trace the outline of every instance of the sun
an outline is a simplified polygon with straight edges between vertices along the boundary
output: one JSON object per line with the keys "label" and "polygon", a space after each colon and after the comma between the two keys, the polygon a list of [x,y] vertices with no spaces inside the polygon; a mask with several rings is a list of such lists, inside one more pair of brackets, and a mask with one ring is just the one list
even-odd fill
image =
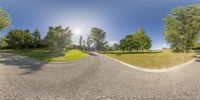
{"label": "sun", "polygon": [[74,32],[75,35],[81,35],[81,31],[78,29],[77,28]]}

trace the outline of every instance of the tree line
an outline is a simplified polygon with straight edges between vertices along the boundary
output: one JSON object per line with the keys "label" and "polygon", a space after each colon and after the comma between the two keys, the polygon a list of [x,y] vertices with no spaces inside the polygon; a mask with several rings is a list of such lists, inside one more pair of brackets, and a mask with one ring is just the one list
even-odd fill
{"label": "tree line", "polygon": [[[145,51],[143,50],[148,50],[150,49],[152,45],[152,41],[150,37],[148,35],[144,30],[145,29],[141,28],[139,29],[134,33],[126,36],[124,39],[120,40],[119,47],[123,52],[123,54],[125,50],[128,50],[130,53],[132,50],[136,50],[138,53],[140,49],[143,53]],[[116,48],[117,48],[117,44],[112,45]]]}
{"label": "tree line", "polygon": [[70,28],[63,28],[60,26],[56,26],[58,27],[49,27],[47,34],[44,39],[41,39],[40,31],[37,29],[36,28],[34,32],[32,32],[29,30],[21,30],[17,29],[11,30],[7,33],[7,35],[1,38],[0,44],[1,48],[16,49],[30,49],[35,48],[33,49],[40,48],[48,48],[52,49],[59,48],[64,48],[71,44],[71,35],[72,35],[70,30],[68,29]]}
{"label": "tree line", "polygon": [[8,33],[8,34],[0,39],[0,48],[11,49],[35,49],[40,48],[59,49],[74,49],[89,50],[87,51],[93,50],[102,51],[104,46],[107,42],[105,41],[106,35],[106,34],[102,29],[98,28],[95,27],[91,29],[91,33],[90,34],[87,38],[87,41],[83,40],[83,37],[81,36],[80,35],[79,46],[73,44],[72,37],[73,34],[69,27],[65,28],[64,28],[61,26],[57,26],[55,27],[49,27],[48,31],[46,36],[42,39],[41,36],[39,29],[34,29],[36,30],[32,32],[29,30],[18,30],[20,29],[10,30]]}
{"label": "tree line", "polygon": [[[143,28],[138,29],[135,33],[125,36],[125,38],[121,39],[119,44],[116,43],[111,46],[109,46],[107,41],[105,40],[106,36],[106,32],[100,28],[94,27],[92,28],[90,33],[86,39],[80,36],[79,41],[79,45],[74,45],[71,38],[73,34],[69,27],[65,28],[61,26],[54,27],[49,27],[48,31],[46,36],[42,39],[40,35],[40,30],[36,29],[32,32],[28,30],[21,30],[17,29],[13,30],[10,30],[6,36],[0,39],[0,48],[10,48],[14,49],[31,48],[48,48],[52,49],[65,48],[77,48],[83,50],[95,50],[99,51],[106,50],[118,50],[127,51],[131,52],[132,50],[144,52],[144,50],[149,50],[152,45],[152,40],[144,30]],[[200,5],[196,4],[182,7],[176,7],[163,19],[165,23],[165,31],[163,34],[165,37],[165,39],[170,46],[171,50],[175,52],[184,52],[186,53],[195,48],[200,48],[200,42],[199,44],[200,38]],[[0,8],[0,30],[4,30],[11,25],[11,20],[9,15],[4,8]]]}
{"label": "tree line", "polygon": [[105,40],[106,38],[106,32],[103,30],[99,28],[95,27],[94,26],[91,30],[90,34],[88,35],[86,40],[82,38],[84,37],[80,36],[79,41],[79,49],[83,50],[87,50],[89,51],[91,50],[102,51],[106,50],[106,45],[109,43]]}

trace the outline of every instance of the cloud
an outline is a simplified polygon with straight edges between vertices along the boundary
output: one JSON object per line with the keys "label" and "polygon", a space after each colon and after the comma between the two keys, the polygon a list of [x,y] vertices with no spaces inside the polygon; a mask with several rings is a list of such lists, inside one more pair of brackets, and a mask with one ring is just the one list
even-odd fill
{"label": "cloud", "polygon": [[119,42],[115,40],[110,40],[109,42],[108,40],[108,45],[111,46],[115,43],[117,43],[118,45]]}
{"label": "cloud", "polygon": [[163,43],[162,48],[169,48],[169,45],[168,44],[164,44]]}

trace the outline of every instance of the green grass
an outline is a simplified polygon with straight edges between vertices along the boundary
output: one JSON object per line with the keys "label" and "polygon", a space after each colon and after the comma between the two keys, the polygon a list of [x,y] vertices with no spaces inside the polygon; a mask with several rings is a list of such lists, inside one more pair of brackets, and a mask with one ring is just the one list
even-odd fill
{"label": "green grass", "polygon": [[109,56],[122,61],[130,64],[133,65],[144,68],[153,69],[159,69],[173,67],[184,63],[194,58],[195,54],[196,53],[173,53],[169,51],[153,51],[149,53],[134,53],[130,54],[130,53],[125,54],[115,53],[105,53],[105,55]]}
{"label": "green grass", "polygon": [[53,62],[64,62],[76,60],[86,57],[88,54],[85,53],[79,50],[71,50],[67,51],[61,50],[57,51],[59,50],[53,50],[43,49],[39,49],[37,50],[0,50],[1,53],[12,53],[28,57],[34,59],[42,61]]}

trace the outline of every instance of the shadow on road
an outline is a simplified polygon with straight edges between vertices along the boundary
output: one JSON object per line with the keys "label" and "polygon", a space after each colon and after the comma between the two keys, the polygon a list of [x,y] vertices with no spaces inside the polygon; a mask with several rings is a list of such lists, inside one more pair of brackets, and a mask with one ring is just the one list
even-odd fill
{"label": "shadow on road", "polygon": [[195,56],[197,62],[200,62],[200,50],[197,50],[195,51],[198,56]]}
{"label": "shadow on road", "polygon": [[48,63],[42,62],[37,62],[32,60],[28,58],[23,57],[13,54],[4,53],[0,53],[0,63],[6,65],[10,65],[15,66],[21,69],[25,69],[26,71],[23,73],[20,74],[30,74],[36,71],[37,71],[41,70],[42,66]]}
{"label": "shadow on road", "polygon": [[98,56],[96,54],[92,53],[87,53],[91,56]]}
{"label": "shadow on road", "polygon": [[200,55],[198,56],[196,56],[196,61],[199,62],[200,62]]}
{"label": "shadow on road", "polygon": [[200,56],[198,57],[197,57],[196,61],[199,62],[200,62]]}

